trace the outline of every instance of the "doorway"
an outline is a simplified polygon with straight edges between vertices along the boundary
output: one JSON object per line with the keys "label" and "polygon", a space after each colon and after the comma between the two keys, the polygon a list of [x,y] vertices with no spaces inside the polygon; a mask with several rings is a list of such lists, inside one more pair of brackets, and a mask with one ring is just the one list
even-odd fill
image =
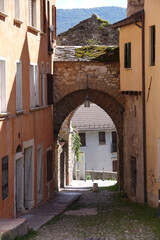
{"label": "doorway", "polygon": [[27,210],[33,207],[34,205],[34,162],[33,145],[33,140],[30,140],[24,144],[24,206],[26,210]]}

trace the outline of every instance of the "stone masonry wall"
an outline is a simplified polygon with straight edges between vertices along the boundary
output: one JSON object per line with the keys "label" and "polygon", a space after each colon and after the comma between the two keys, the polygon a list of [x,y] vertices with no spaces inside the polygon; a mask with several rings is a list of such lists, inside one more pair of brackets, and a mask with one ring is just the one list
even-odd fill
{"label": "stone masonry wall", "polygon": [[84,46],[93,44],[96,45],[108,45],[106,46],[114,45],[118,46],[119,42],[119,33],[117,29],[113,29],[112,25],[108,25],[105,21],[100,20],[100,19],[97,15],[93,14],[92,17],[80,22],[80,23],[67,31],[57,36],[57,41],[56,41],[58,46]]}

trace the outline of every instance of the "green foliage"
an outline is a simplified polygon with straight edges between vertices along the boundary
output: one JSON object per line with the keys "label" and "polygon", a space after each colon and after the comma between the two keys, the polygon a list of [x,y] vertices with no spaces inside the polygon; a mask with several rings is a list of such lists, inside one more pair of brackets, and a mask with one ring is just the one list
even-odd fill
{"label": "green foliage", "polygon": [[112,24],[125,18],[126,18],[126,8],[114,7],[97,7],[99,8],[79,9],[57,9],[57,34],[59,34],[66,31],[79,23],[79,22],[91,17],[93,13],[97,14],[102,20],[102,21],[106,21],[102,19],[107,19]]}
{"label": "green foliage", "polygon": [[117,192],[118,190],[118,184],[116,183],[115,185],[107,187],[100,187],[99,190],[101,191],[106,190],[112,192]]}
{"label": "green foliage", "polygon": [[89,39],[87,42],[87,44],[91,46],[95,45],[99,45],[100,43],[101,42],[94,40],[96,39],[91,38],[93,39]]}
{"label": "green foliage", "polygon": [[119,62],[119,49],[118,47],[114,47],[96,46],[87,46],[85,47],[77,48],[75,54],[76,57],[79,58],[89,58],[91,60],[102,62]]}
{"label": "green foliage", "polygon": [[86,180],[91,180],[91,175],[87,175]]}
{"label": "green foliage", "polygon": [[79,161],[80,145],[81,147],[80,137],[77,131],[74,131],[72,134],[72,138],[73,148],[75,152],[76,158],[77,156],[77,161]]}
{"label": "green foliage", "polygon": [[27,240],[35,238],[38,234],[37,231],[36,231],[32,229],[31,228],[25,236],[19,236],[14,239],[17,240]]}

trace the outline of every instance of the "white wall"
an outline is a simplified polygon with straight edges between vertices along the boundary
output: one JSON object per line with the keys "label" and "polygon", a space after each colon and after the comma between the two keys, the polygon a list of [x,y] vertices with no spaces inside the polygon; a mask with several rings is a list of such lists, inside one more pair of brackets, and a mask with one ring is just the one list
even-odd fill
{"label": "white wall", "polygon": [[[82,147],[81,147],[80,151],[85,153],[86,170],[92,170],[93,167],[95,169],[93,170],[102,171],[104,167],[105,172],[106,171],[112,171],[112,159],[116,160],[114,159],[117,157],[117,153],[111,153],[111,149],[112,137],[111,130],[102,130],[100,131],[105,131],[106,143],[105,145],[99,145],[99,131],[86,131],[86,146]],[[83,132],[85,131],[80,131]]]}

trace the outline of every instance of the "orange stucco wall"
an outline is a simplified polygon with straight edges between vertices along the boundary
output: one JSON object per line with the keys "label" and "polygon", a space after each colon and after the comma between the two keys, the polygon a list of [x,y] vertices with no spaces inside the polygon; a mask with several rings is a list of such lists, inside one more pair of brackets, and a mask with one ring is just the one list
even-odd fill
{"label": "orange stucco wall", "polygon": [[[141,29],[134,24],[133,24],[120,28],[120,87],[121,91],[141,91],[142,89],[142,71],[141,73],[142,65],[141,60],[142,58]],[[131,42],[131,68],[124,68],[124,49],[125,43],[129,43],[127,42]]]}
{"label": "orange stucco wall", "polygon": [[[160,1],[158,0],[152,0],[154,1],[145,0],[145,40],[146,47],[145,48],[145,55],[146,63],[145,67],[146,71],[146,99],[148,95],[149,96],[146,100],[146,117],[147,125],[146,129],[147,139],[147,184],[148,200],[150,204],[154,205],[154,206],[158,204],[158,189],[160,189],[160,184],[158,181],[158,176],[157,172],[158,168],[158,163],[160,160],[160,156],[157,155],[158,148],[157,143],[157,139],[160,138],[160,111],[159,107],[160,91],[160,44],[159,46],[160,38],[159,34],[160,30],[160,13],[159,15]],[[155,61],[155,66],[150,66],[150,38],[149,29],[151,25],[155,25],[156,29],[156,45],[155,50],[156,54]],[[148,89],[150,85],[150,92]]]}
{"label": "orange stucco wall", "polygon": [[[45,67],[45,74],[46,72],[46,66],[49,62],[51,74],[52,72],[52,67],[53,55],[48,55],[48,40],[47,33],[42,34],[40,31],[37,33],[29,31],[27,27],[28,25],[28,1],[22,0],[20,8],[20,20],[23,22],[19,26],[14,24],[14,1],[5,1],[5,12],[8,16],[6,18],[0,17],[0,57],[6,58],[6,71],[7,93],[7,108],[8,116],[3,118],[0,113],[0,191],[0,218],[7,218],[14,217],[14,194],[15,188],[14,184],[15,164],[15,160],[14,162],[17,147],[20,143],[23,149],[23,143],[34,138],[34,206],[37,206],[37,145],[43,143],[43,197],[44,203],[47,199],[47,178],[46,155],[46,150],[51,147],[53,151],[53,107],[45,105],[43,108],[37,108],[31,111],[30,106],[30,77],[29,70],[30,63],[37,63],[39,67],[39,101],[41,107],[41,77],[40,79],[41,64],[43,60]],[[24,112],[19,115],[16,112],[16,60],[22,60],[22,100]],[[7,155],[9,156],[9,196],[4,200],[2,200],[2,157]],[[37,29],[40,29],[40,0],[37,0]],[[54,190],[53,178],[50,183],[50,197],[53,196]],[[45,88],[45,103],[47,103],[47,77],[46,75]],[[51,4],[55,4],[55,0],[51,0]],[[46,16],[47,14],[47,8],[46,10]]]}

